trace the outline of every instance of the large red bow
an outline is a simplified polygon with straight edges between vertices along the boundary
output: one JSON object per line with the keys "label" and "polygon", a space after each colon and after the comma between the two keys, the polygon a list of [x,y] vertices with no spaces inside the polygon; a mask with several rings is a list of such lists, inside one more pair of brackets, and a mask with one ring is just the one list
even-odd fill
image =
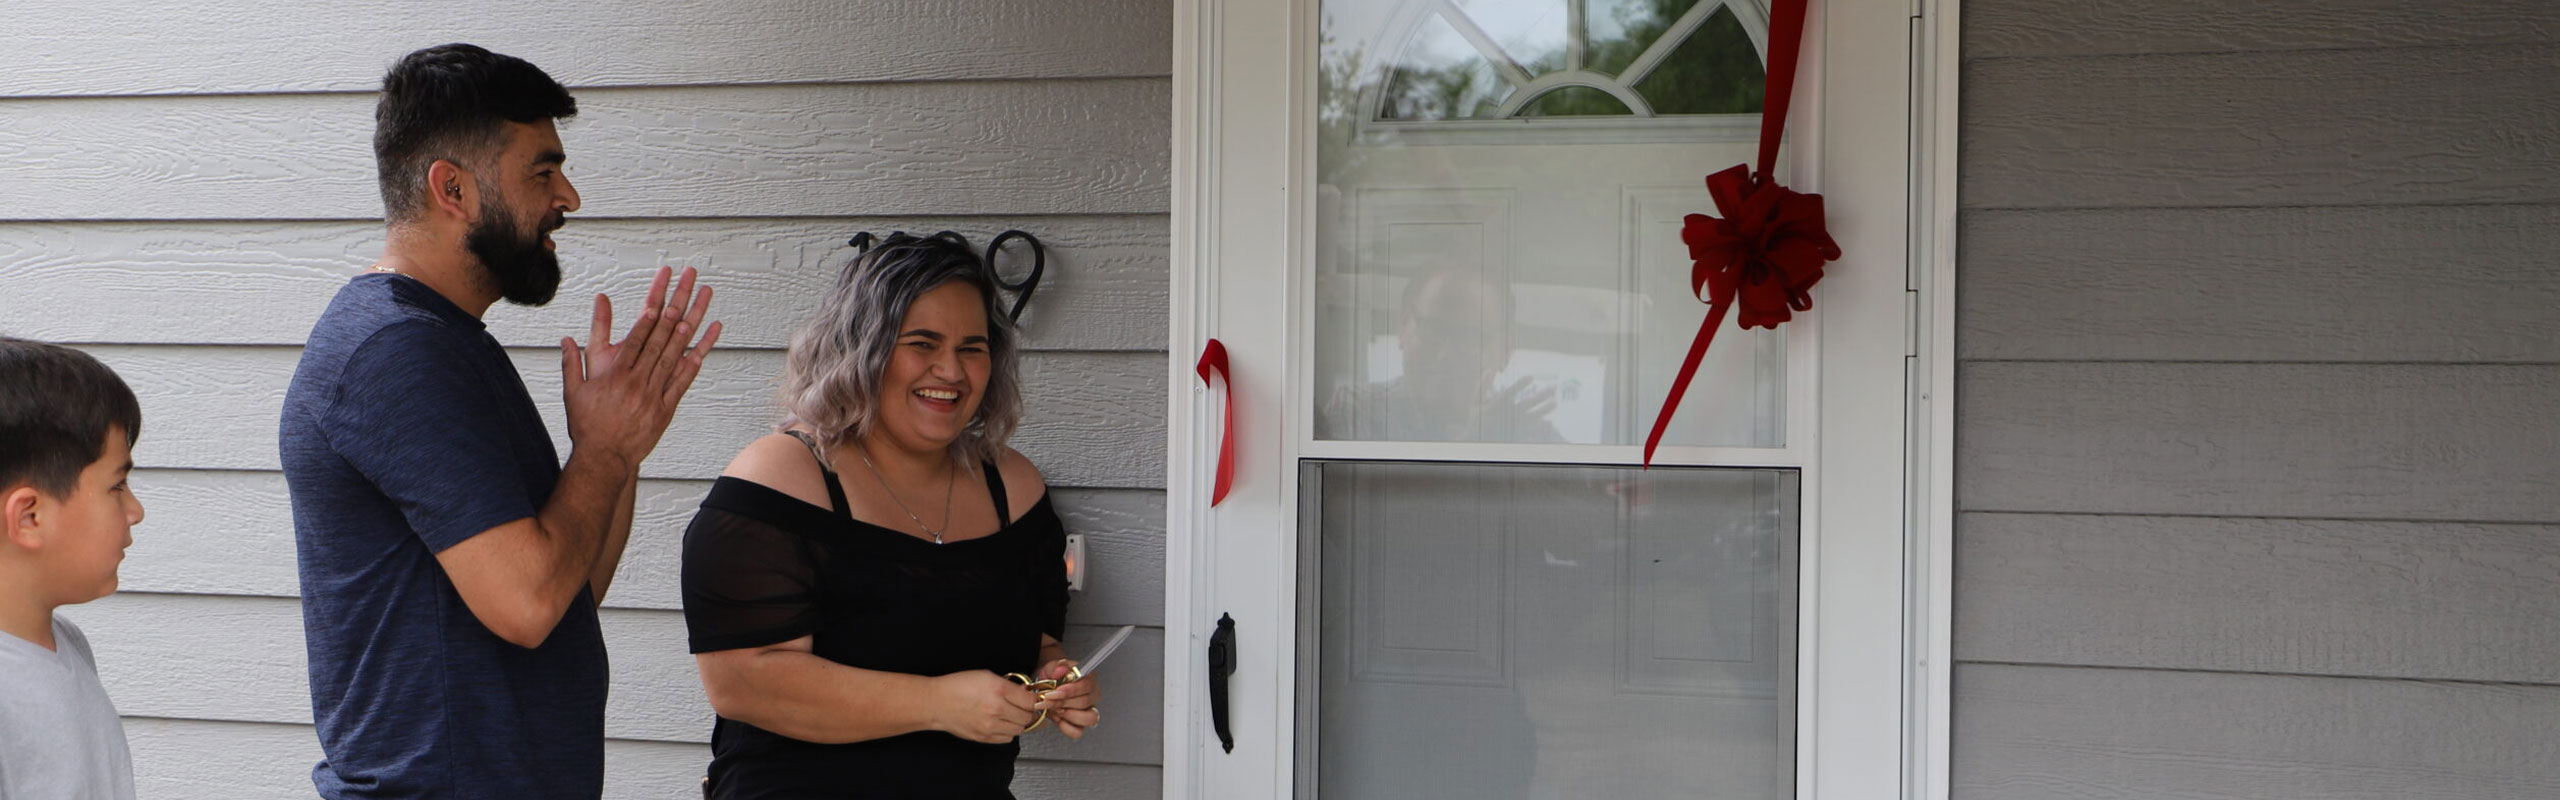
{"label": "large red bow", "polygon": [[1685,217],[1682,235],[1693,260],[1691,290],[1711,307],[1688,352],[1646,442],[1643,457],[1647,466],[1714,336],[1735,304],[1741,307],[1739,326],[1774,328],[1797,312],[1812,309],[1811,287],[1823,277],[1823,265],[1843,254],[1826,229],[1821,196],[1788,190],[1763,174],[1755,178],[1744,164],[1710,175],[1705,182],[1722,218],[1693,213]]}
{"label": "large red bow", "polygon": [[1694,262],[1691,275],[1693,292],[1720,312],[1738,299],[1742,310],[1737,324],[1743,328],[1774,327],[1791,318],[1792,312],[1811,309],[1810,288],[1823,277],[1823,263],[1840,258],[1842,251],[1826,231],[1821,195],[1798,193],[1762,176],[1754,180],[1742,164],[1707,177],[1709,191],[1723,219],[1695,213],[1685,216],[1682,237]]}

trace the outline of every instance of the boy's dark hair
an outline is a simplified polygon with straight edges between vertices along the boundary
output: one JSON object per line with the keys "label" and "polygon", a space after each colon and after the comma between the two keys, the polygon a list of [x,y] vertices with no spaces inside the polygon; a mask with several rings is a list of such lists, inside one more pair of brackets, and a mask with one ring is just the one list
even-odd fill
{"label": "boy's dark hair", "polygon": [[414,218],[425,206],[425,177],[431,163],[441,159],[476,167],[504,145],[502,122],[528,123],[576,116],[576,104],[567,89],[531,63],[469,44],[455,43],[426,48],[407,54],[387,72],[377,106],[374,146],[387,221],[400,222]]}
{"label": "boy's dark hair", "polygon": [[117,374],[89,354],[64,346],[0,336],[0,490],[26,484],[54,497],[67,497],[76,487],[80,473],[101,456],[109,430],[122,430],[129,444],[139,438],[141,415],[137,397]]}

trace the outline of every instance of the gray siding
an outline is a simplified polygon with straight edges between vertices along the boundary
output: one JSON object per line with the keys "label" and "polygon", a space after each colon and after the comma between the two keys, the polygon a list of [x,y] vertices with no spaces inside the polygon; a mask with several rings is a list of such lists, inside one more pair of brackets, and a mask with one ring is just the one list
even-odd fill
{"label": "gray siding", "polygon": [[[1170,4],[1151,1],[915,0],[851,3],[586,0],[537,4],[473,1],[426,10],[407,2],[166,4],[147,0],[37,0],[12,6],[0,71],[0,332],[73,343],[116,366],[141,395],[147,419],[134,486],[150,511],[124,564],[119,595],[64,611],[88,630],[129,731],[144,798],[265,798],[307,795],[314,760],[290,520],[274,442],[277,408],[306,331],[338,285],[378,254],[382,235],[369,148],[371,91],[392,59],[416,46],[467,40],[533,60],[576,89],[584,113],[561,130],[586,205],[558,235],[568,299],[603,290],[627,301],[659,264],[701,267],[718,290],[725,339],[644,473],[633,539],[603,619],[615,669],[607,717],[609,798],[697,798],[711,716],[684,646],[676,583],[679,535],[713,475],[773,418],[771,390],[784,336],[850,252],[842,243],[855,230],[958,230],[979,241],[1010,227],[1034,232],[1051,245],[1047,278],[1026,315],[1028,420],[1015,444],[1045,470],[1070,529],[1088,536],[1088,587],[1069,612],[1071,651],[1122,623],[1144,626],[1108,687],[1115,708],[1159,707],[1164,544],[1162,419],[1163,392],[1168,269]],[[1159,715],[1124,710],[1082,743],[1044,734],[1029,739],[1016,790],[1024,798],[1132,798],[1158,795]],[[491,329],[512,351],[558,437],[557,338],[585,331],[583,304],[492,309]]]}
{"label": "gray siding", "polygon": [[2289,0],[2249,3],[1968,0],[1964,9],[1960,274],[1954,787],[1957,798],[2491,798],[2560,796],[2560,523],[2560,79],[2560,6],[2537,0],[2445,4],[2415,0]]}

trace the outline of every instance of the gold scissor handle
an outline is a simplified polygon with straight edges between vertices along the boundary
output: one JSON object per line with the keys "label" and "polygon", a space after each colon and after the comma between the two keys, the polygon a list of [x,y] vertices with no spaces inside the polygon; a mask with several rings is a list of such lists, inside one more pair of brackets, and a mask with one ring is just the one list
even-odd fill
{"label": "gold scissor handle", "polygon": [[[1056,689],[1065,684],[1081,680],[1085,677],[1080,667],[1071,665],[1069,674],[1064,679],[1045,679],[1035,680],[1021,673],[1005,673],[1006,677],[1037,693],[1045,693]],[[1049,711],[1045,709],[1039,711],[1035,721],[1023,729],[1023,733],[1029,733],[1043,726],[1049,717]]]}

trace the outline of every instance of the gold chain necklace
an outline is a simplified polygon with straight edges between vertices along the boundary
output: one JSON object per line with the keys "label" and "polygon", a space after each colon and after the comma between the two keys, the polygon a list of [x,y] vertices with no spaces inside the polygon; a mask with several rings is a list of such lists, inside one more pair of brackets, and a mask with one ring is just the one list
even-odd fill
{"label": "gold chain necklace", "polygon": [[888,484],[883,473],[868,459],[866,449],[857,441],[855,447],[858,457],[873,474],[893,501],[921,529],[932,537],[935,544],[940,545],[945,543],[944,533],[950,524],[953,492],[956,485],[957,469],[953,469],[946,482],[946,493],[944,514],[945,528],[938,530],[922,521],[920,517],[900,499],[895,489]]}

